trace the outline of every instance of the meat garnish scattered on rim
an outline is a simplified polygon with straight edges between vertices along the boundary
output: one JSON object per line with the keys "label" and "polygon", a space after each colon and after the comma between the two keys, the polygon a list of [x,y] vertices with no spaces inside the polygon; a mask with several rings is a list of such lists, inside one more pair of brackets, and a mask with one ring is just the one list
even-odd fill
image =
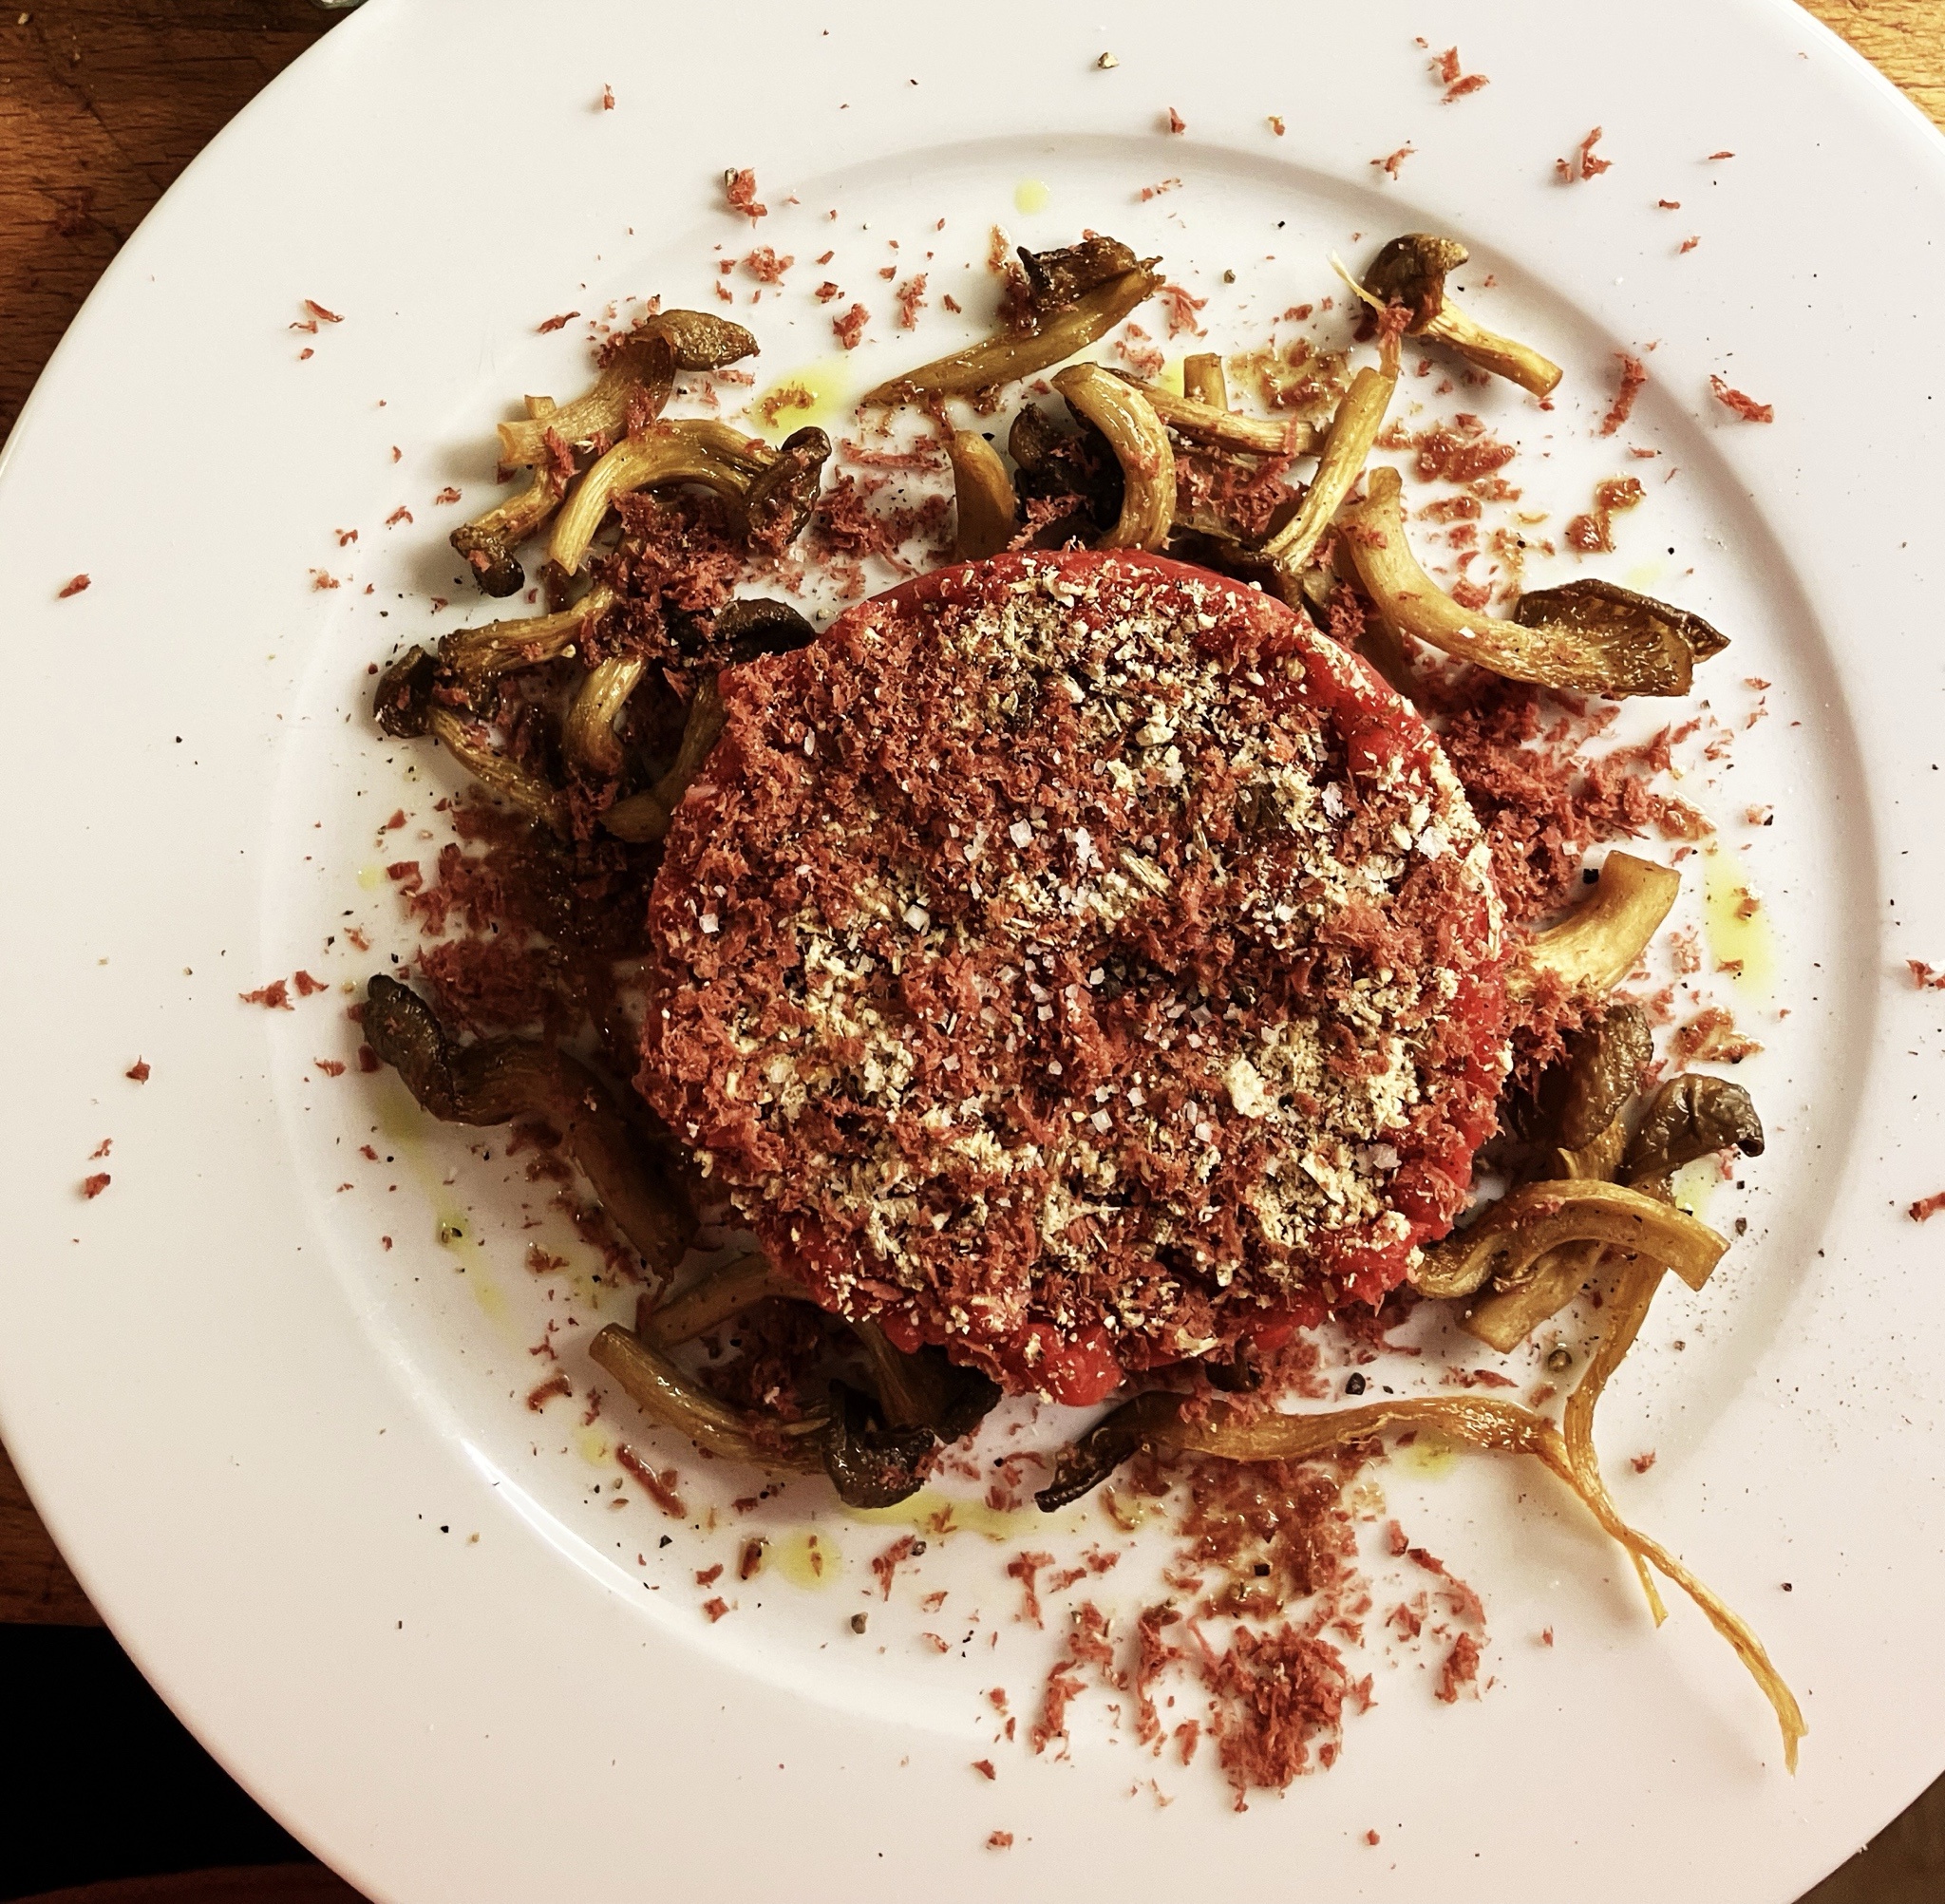
{"label": "meat garnish scattered on rim", "polygon": [[829,1309],[879,1322],[901,1348],[939,1343],[1004,1382],[1076,1404],[1101,1400],[1128,1370],[1212,1355],[1316,1324],[1338,1302],[1376,1302],[1463,1206],[1505,1067],[1500,917],[1479,826],[1423,720],[1365,667],[1273,598],[1153,556],[1016,556],[938,572],[849,611],[814,645],[727,674],[725,734],[677,816],[651,911],[662,968],[650,1002],[640,1088],[701,1158],[773,1255]]}

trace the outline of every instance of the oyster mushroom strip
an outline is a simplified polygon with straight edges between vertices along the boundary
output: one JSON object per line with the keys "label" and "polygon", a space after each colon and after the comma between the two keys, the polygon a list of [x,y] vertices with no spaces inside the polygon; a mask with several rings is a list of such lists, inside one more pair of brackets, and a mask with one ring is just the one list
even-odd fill
{"label": "oyster mushroom strip", "polygon": [[560,612],[535,616],[501,620],[450,632],[440,641],[439,659],[473,702],[500,675],[571,653],[589,627],[610,613],[616,597],[605,584],[597,583],[576,604]]}
{"label": "oyster mushroom strip", "polygon": [[764,1300],[774,1297],[808,1300],[803,1285],[774,1266],[764,1254],[751,1252],[708,1270],[672,1296],[638,1316],[635,1333],[653,1349],[666,1350],[694,1339]]}
{"label": "oyster mushroom strip", "polygon": [[1167,539],[1175,511],[1175,460],[1166,429],[1143,392],[1097,365],[1083,364],[1060,371],[1050,380],[1076,418],[1100,429],[1124,472],[1123,502],[1117,523],[1100,538],[1096,547],[1159,550]]}
{"label": "oyster mushroom strip", "polygon": [[1029,280],[1031,329],[1022,335],[1005,331],[879,385],[864,395],[859,405],[902,404],[928,397],[966,396],[1050,368],[1099,340],[1158,289],[1161,279],[1151,268],[1157,260],[1139,260],[1128,248],[1110,238],[1099,237],[1060,251],[1039,254],[1019,250]]}
{"label": "oyster mushroom strip", "polygon": [[555,410],[550,418],[500,424],[498,427],[501,462],[515,467],[545,461],[549,431],[568,445],[619,437],[629,426],[631,404],[642,414],[635,393],[642,391],[651,416],[658,415],[668,401],[675,372],[716,369],[758,352],[756,340],[746,328],[700,311],[669,311],[651,319],[617,351],[594,386],[580,397]]}
{"label": "oyster mushroom strip", "polygon": [[941,1348],[928,1346],[910,1353],[896,1348],[877,1323],[863,1321],[850,1323],[851,1330],[864,1348],[885,1418],[893,1426],[925,1425],[943,1442],[951,1444],[972,1432],[1000,1400],[1000,1386],[979,1370],[952,1363]]}
{"label": "oyster mushroom strip", "polygon": [[[496,597],[510,595],[525,585],[525,574],[515,551],[544,525],[565,491],[566,480],[544,461],[533,464],[526,489],[451,532],[450,544],[474,573],[482,592]],[[530,395],[524,400],[529,418],[544,424],[557,410],[552,398]]]}
{"label": "oyster mushroom strip", "polygon": [[1470,253],[1456,240],[1421,234],[1407,234],[1386,243],[1367,270],[1363,285],[1343,273],[1350,286],[1365,302],[1380,309],[1392,302],[1406,305],[1412,313],[1406,334],[1445,343],[1474,366],[1515,383],[1544,399],[1561,381],[1563,370],[1533,348],[1495,332],[1477,323],[1445,293],[1445,275],[1466,262]]}
{"label": "oyster mushroom strip", "polygon": [[1471,1295],[1493,1277],[1515,1283],[1546,1253],[1570,1242],[1596,1242],[1616,1250],[1648,1256],[1675,1271],[1692,1288],[1701,1289],[1727,1247],[1727,1239],[1670,1203],[1621,1185],[1587,1178],[1564,1178],[1528,1183],[1505,1194],[1467,1229],[1427,1249],[1410,1279],[1423,1295],[1450,1298]]}
{"label": "oyster mushroom strip", "polygon": [[729,1405],[705,1389],[665,1355],[621,1326],[611,1324],[601,1329],[589,1347],[590,1359],[615,1378],[645,1414],[719,1458],[767,1467],[814,1472],[822,1464],[819,1444],[830,1417],[821,1409],[792,1423],[765,1419]]}
{"label": "oyster mushroom strip", "polygon": [[665,838],[675,808],[708,759],[725,725],[725,711],[715,678],[705,674],[696,685],[675,762],[652,787],[618,801],[602,816],[602,825],[618,839],[636,843]]}
{"label": "oyster mushroom strip", "polygon": [[1597,1472],[1577,1467],[1564,1435],[1543,1417],[1517,1404],[1467,1394],[1415,1398],[1313,1414],[1266,1414],[1239,1420],[1222,1404],[1208,1404],[1203,1419],[1183,1419],[1185,1398],[1155,1390],[1115,1410],[1058,1458],[1054,1482],[1035,1498],[1048,1512],[1064,1506],[1139,1448],[1246,1461],[1301,1461],[1397,1427],[1433,1427],[1478,1449],[1532,1456],[1573,1490],[1602,1528],[1633,1556],[1682,1588],[1736,1652],[1772,1706],[1783,1735],[1785,1764],[1795,1770],[1799,1743],[1807,1729],[1798,1704],[1752,1630],[1673,1555],[1622,1519]]}
{"label": "oyster mushroom strip", "polygon": [[561,833],[568,829],[568,805],[557,789],[495,748],[485,726],[469,720],[454,709],[434,704],[428,710],[426,729],[474,779],[532,818]]}
{"label": "oyster mushroom strip", "polygon": [[549,559],[570,575],[578,570],[615,496],[667,483],[700,483],[739,503],[746,499],[752,482],[775,459],[775,453],[760,441],[712,420],[687,420],[661,424],[641,434],[624,439],[599,458],[580,478],[557,514],[549,546]]}
{"label": "oyster mushroom strip", "polygon": [[[1733,1148],[1748,1156],[1761,1155],[1765,1141],[1761,1122],[1749,1095],[1738,1083],[1691,1072],[1664,1082],[1633,1138],[1606,1172],[1621,1171],[1630,1189],[1666,1203],[1671,1198],[1671,1173],[1682,1165]],[[1463,1329],[1505,1354],[1570,1302],[1598,1267],[1607,1249],[1597,1241],[1567,1248],[1538,1260],[1524,1280],[1501,1277],[1462,1320]],[[1622,1128],[1618,1121],[1610,1129],[1618,1135]],[[1611,1319],[1612,1300],[1603,1319]]]}
{"label": "oyster mushroom strip", "polygon": [[1123,377],[1146,400],[1161,422],[1176,433],[1192,441],[1254,455],[1299,455],[1312,448],[1315,435],[1310,425],[1292,420],[1284,424],[1230,411],[1225,404],[1210,404],[1186,395],[1180,396],[1159,386]]}
{"label": "oyster mushroom strip", "polygon": [[432,656],[415,645],[382,674],[374,694],[374,713],[382,731],[398,738],[434,737],[478,780],[536,820],[564,832],[567,819],[565,803],[555,787],[497,751],[484,726],[432,697],[438,670]]}
{"label": "oyster mushroom strip", "polygon": [[1399,351],[1395,330],[1381,334],[1379,367],[1360,368],[1339,405],[1324,440],[1316,472],[1295,516],[1261,546],[1258,554],[1275,566],[1287,597],[1294,607],[1301,576],[1363,470],[1382,428],[1398,380]]}
{"label": "oyster mushroom strip", "polygon": [[1004,551],[1014,535],[1018,500],[999,453],[981,434],[961,430],[953,434],[946,444],[954,484],[955,515],[954,556],[958,560],[983,559]]}
{"label": "oyster mushroom strip", "polygon": [[[1628,1147],[1628,1130],[1622,1115],[1653,1054],[1652,1036],[1644,1010],[1629,1002],[1609,1009],[1596,1022],[1569,1040],[1565,1063],[1549,1067],[1539,1093],[1537,1128],[1515,1128],[1515,1135],[1537,1142],[1549,1161],[1520,1175],[1615,1181]],[[1566,1244],[1532,1261],[1517,1278],[1499,1276],[1475,1307],[1476,1313],[1516,1298],[1523,1320],[1512,1341],[1519,1341],[1570,1300],[1602,1259],[1604,1245],[1596,1241]],[[1508,1312],[1486,1323],[1495,1334],[1515,1318]]]}
{"label": "oyster mushroom strip", "polygon": [[1182,365],[1183,394],[1188,401],[1226,413],[1229,407],[1229,396],[1222,357],[1217,352],[1197,352],[1185,356]]}
{"label": "oyster mushroom strip", "polygon": [[1508,986],[1516,997],[1528,997],[1540,974],[1549,974],[1568,989],[1608,993],[1630,973],[1666,917],[1679,890],[1679,876],[1672,869],[1615,850],[1604,860],[1596,888],[1561,922],[1533,936],[1508,973]]}
{"label": "oyster mushroom strip", "polygon": [[612,1221],[653,1272],[667,1274],[682,1257],[694,1233],[696,1221],[614,1091],[576,1058],[537,1041],[498,1037],[462,1046],[448,1037],[428,1005],[408,988],[381,972],[368,980],[362,1029],[378,1058],[392,1065],[420,1105],[440,1121],[482,1127],[532,1118],[559,1130],[563,1147],[588,1181]]}
{"label": "oyster mushroom strip", "polygon": [[1618,698],[1636,694],[1670,696],[1689,693],[1695,661],[1726,645],[1725,639],[1692,614],[1608,584],[1576,583],[1522,597],[1512,621],[1464,608],[1428,577],[1410,549],[1405,531],[1402,479],[1396,469],[1380,464],[1369,471],[1365,498],[1339,515],[1340,540],[1379,613],[1399,632],[1501,676],[1555,688]]}
{"label": "oyster mushroom strip", "polygon": [[564,715],[561,736],[563,749],[569,760],[595,778],[614,779],[620,775],[624,763],[623,749],[614,726],[648,667],[641,656],[612,656],[598,663],[587,674]]}

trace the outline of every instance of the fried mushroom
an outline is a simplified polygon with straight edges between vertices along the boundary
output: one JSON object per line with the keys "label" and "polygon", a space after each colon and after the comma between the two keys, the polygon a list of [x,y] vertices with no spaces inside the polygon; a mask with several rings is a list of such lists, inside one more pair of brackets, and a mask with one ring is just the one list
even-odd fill
{"label": "fried mushroom", "polygon": [[1559,385],[1563,371],[1536,349],[1492,331],[1470,318],[1446,293],[1445,277],[1468,260],[1468,250],[1456,240],[1422,234],[1406,234],[1386,243],[1368,269],[1361,289],[1370,302],[1402,304],[1412,312],[1407,334],[1428,337],[1446,344],[1476,367],[1509,380],[1544,399]]}

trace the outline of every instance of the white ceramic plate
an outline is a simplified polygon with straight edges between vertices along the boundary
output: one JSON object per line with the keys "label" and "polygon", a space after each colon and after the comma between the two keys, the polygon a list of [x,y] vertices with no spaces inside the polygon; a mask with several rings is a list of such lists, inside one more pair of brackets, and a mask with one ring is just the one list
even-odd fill
{"label": "white ceramic plate", "polygon": [[[1511,1886],[1784,1904],[1863,1840],[1945,1763],[1945,1662],[1926,1630],[1944,1537],[1939,1238],[1902,1211],[1945,1183],[1938,999],[1904,980],[1907,955],[1945,963],[1940,799],[1936,313],[1945,306],[1945,144],[1890,87],[1784,0],[1637,5],[1625,25],[1539,3],[1081,9],[1001,0],[963,16],[887,4],[697,9],[372,0],[248,109],[127,245],[48,368],[0,468],[0,594],[16,712],[7,763],[8,1254],[0,1284],[0,1425],[33,1495],[98,1607],[174,1706],[263,1802],[375,1899],[678,1895],[729,1880],[801,1895],[1177,1896],[1209,1882],[1373,1898],[1500,1896]],[[437,490],[490,482],[490,425],[521,390],[576,386],[583,325],[539,336],[540,318],[635,292],[692,302],[752,235],[722,208],[721,171],[746,164],[773,211],[756,239],[814,255],[878,312],[849,387],[966,335],[981,312],[986,226],[1048,244],[1092,224],[1161,252],[1231,336],[1332,291],[1326,254],[1395,228],[1453,230],[1474,246],[1481,313],[1544,343],[1570,372],[1551,416],[1508,388],[1469,393],[1558,518],[1616,461],[1594,435],[1620,349],[1658,344],[1629,441],[1664,452],[1609,572],[1680,594],[1737,636],[1701,688],[1739,726],[1767,678],[1769,714],[1699,793],[1777,922],[1773,993],[1737,1003],[1770,1049],[1748,1066],[1773,1144],[1710,1214],[1750,1228],[1706,1299],[1667,1298],[1604,1427],[1625,1502],[1752,1617],[1803,1696],[1812,1730],[1793,1782],[1755,1692],[1690,1609],[1652,1632],[1622,1567],[1551,1487],[1504,1464],[1383,1473],[1392,1511],[1487,1593],[1494,1634],[1484,1700],[1437,1706],[1422,1661],[1392,1662],[1336,1768],[1234,1817],[1212,1766],[1158,1766],[1084,1701],[1067,1762],[993,1745],[986,1686],[1029,1698],[1053,1641],[1015,1623],[1003,1565],[1032,1523],[940,1539],[882,1602],[865,1562],[896,1533],[817,1511],[805,1484],[758,1512],[781,1556],[712,1626],[691,1574],[739,1542],[613,1499],[612,1422],[522,1408],[540,1318],[627,1297],[519,1267],[519,1177],[410,1116],[390,1083],[319,1070],[355,1049],[339,991],[267,1014],[236,994],[303,966],[336,988],[364,974],[344,927],[406,945],[377,865],[414,851],[444,768],[371,734],[367,660],[484,605],[451,585]],[[803,263],[755,312],[768,375],[831,355]],[[896,333],[878,263],[927,247],[972,313]],[[1454,41],[1487,88],[1445,104],[1426,58]],[[1553,162],[1599,124],[1611,172],[1562,187]],[[1772,426],[1740,424],[1709,397],[1711,372],[1776,405]],[[814,1520],[837,1561],[812,1587],[801,1548]],[[696,1511],[737,1488],[686,1459]],[[1105,1525],[1077,1508],[1047,1544],[1075,1546]],[[454,1205],[473,1226],[456,1252],[434,1236]],[[293,332],[309,296],[345,321]],[[1370,161],[1411,144],[1395,183]]]}

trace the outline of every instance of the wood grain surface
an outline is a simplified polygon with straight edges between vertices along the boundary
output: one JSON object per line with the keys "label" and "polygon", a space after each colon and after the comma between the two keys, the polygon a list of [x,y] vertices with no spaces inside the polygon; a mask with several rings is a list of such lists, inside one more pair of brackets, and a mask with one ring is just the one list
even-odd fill
{"label": "wood grain surface", "polygon": [[[310,0],[64,0],[15,7],[0,0],[0,439],[5,437],[60,336],[109,259],[169,184],[231,117],[336,19]],[[1945,0],[1803,0],[1808,9],[1849,41],[1945,127]],[[1938,1904],[1945,1896],[1945,1780],[1871,1846],[1814,1891],[1803,1904]],[[32,1510],[0,1450],[0,1620],[75,1624],[97,1618]],[[152,1894],[242,1898],[250,1894],[235,1887]]]}

